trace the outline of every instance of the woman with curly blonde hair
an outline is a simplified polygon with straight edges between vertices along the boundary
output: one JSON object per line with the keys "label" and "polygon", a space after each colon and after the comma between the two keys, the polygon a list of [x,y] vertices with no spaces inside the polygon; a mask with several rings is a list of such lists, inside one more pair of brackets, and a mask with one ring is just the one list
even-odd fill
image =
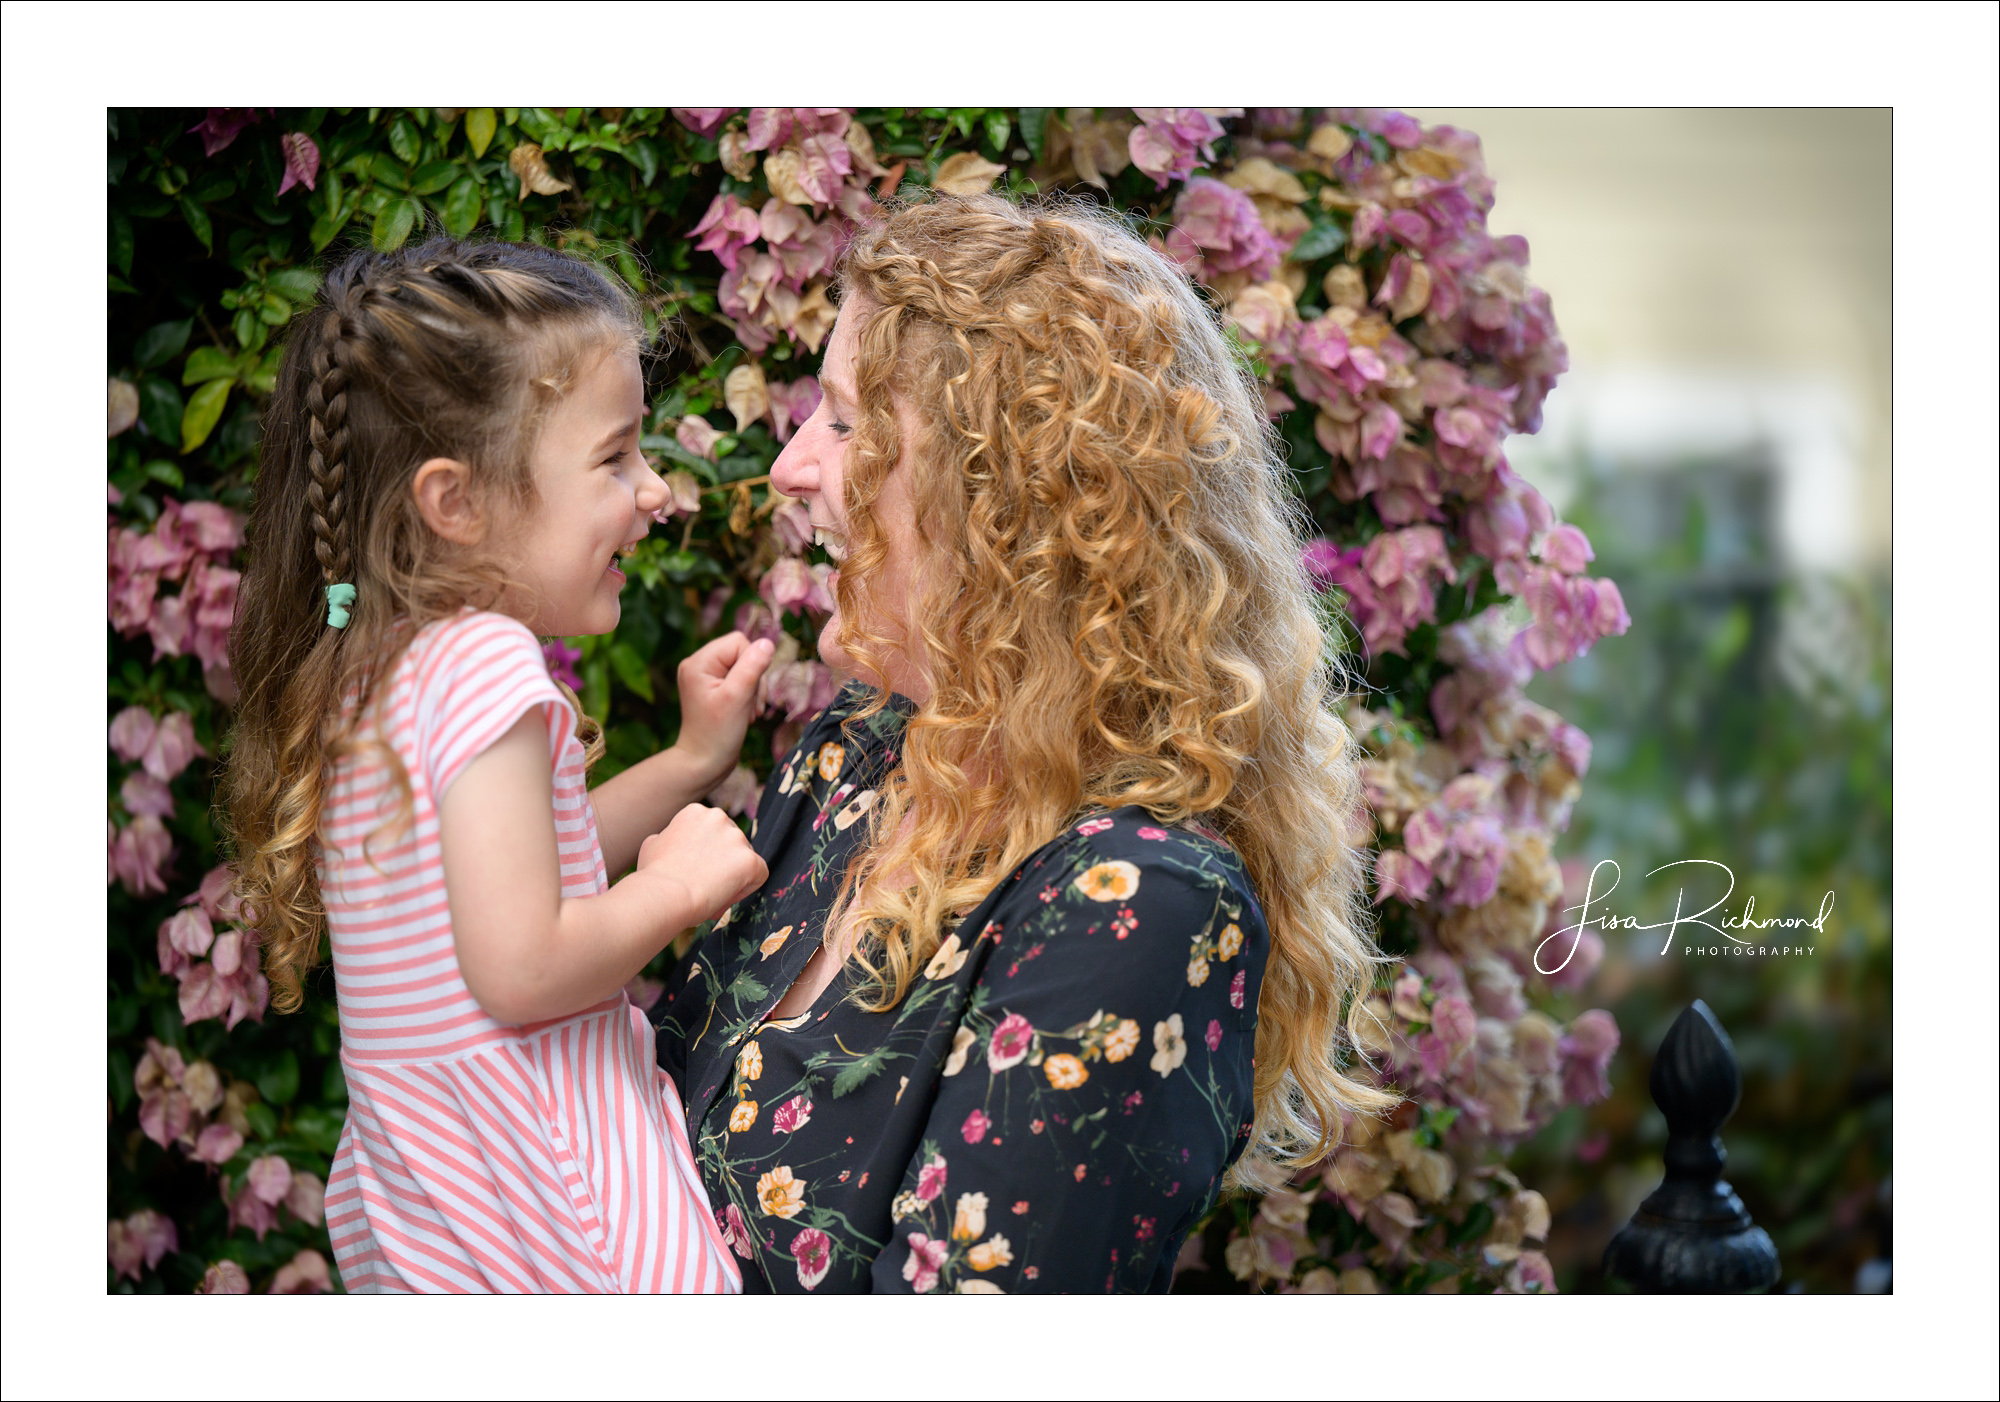
{"label": "woman with curly blonde hair", "polygon": [[774,465],[773,485],[804,502],[840,572],[819,655],[852,679],[767,784],[754,833],[771,877],[698,944],[656,1014],[662,1061],[682,1088],[706,1186],[752,1290],[1164,1291],[1187,1235],[1225,1187],[1267,1180],[1327,1154],[1347,1117],[1380,1108],[1382,1094],[1349,1074],[1344,1016],[1372,973],[1355,839],[1361,804],[1354,744],[1331,709],[1339,677],[1300,554],[1301,524],[1254,379],[1187,278],[1111,216],[983,198],[916,203],[861,233],[844,255],[841,308],[821,373],[825,400]]}

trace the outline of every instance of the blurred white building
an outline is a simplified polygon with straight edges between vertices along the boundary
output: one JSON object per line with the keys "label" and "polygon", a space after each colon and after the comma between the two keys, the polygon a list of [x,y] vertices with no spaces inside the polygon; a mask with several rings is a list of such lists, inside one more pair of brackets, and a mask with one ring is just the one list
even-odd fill
{"label": "blurred white building", "polygon": [[1509,442],[1509,459],[1561,509],[1580,470],[1617,473],[1668,470],[1702,460],[1762,461],[1771,472],[1770,526],[1780,565],[1806,573],[1886,571],[1890,538],[1890,117],[1887,110],[1557,109],[1430,109],[1413,111],[1428,124],[1448,123],[1479,134],[1497,187],[1491,230],[1526,236],[1534,280],[1550,292],[1573,366],[1549,398],[1542,433]]}

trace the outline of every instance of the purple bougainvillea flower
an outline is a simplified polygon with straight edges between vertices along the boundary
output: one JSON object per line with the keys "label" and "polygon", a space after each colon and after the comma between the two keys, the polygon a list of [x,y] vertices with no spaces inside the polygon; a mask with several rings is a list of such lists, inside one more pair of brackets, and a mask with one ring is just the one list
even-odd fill
{"label": "purple bougainvillea flower", "polygon": [[1164,188],[1171,179],[1185,179],[1199,165],[1214,160],[1213,143],[1225,134],[1220,120],[1202,109],[1178,108],[1133,109],[1141,124],[1133,129],[1127,141],[1133,164],[1156,180],[1156,188]]}
{"label": "purple bougainvillea flower", "polygon": [[246,127],[261,119],[257,109],[210,108],[202,121],[187,130],[202,135],[205,156],[212,157],[231,144]]}
{"label": "purple bougainvillea flower", "polygon": [[291,132],[280,136],[280,145],[284,155],[285,173],[277,193],[281,196],[295,185],[302,184],[310,191],[316,190],[316,180],[321,160],[319,149],[311,137],[301,132]]}
{"label": "purple bougainvillea flower", "polygon": [[563,638],[553,638],[543,645],[543,653],[551,677],[575,690],[581,690],[583,683],[576,669],[576,663],[582,659],[582,649],[571,645]]}
{"label": "purple bougainvillea flower", "polygon": [[670,108],[675,118],[685,127],[704,139],[712,139],[720,129],[729,116],[740,109],[726,108]]}

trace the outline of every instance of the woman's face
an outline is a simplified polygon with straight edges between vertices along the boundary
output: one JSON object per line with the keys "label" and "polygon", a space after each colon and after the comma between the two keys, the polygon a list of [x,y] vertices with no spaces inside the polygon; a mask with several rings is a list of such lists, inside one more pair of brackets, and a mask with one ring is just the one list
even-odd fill
{"label": "woman's face", "polygon": [[[819,374],[823,395],[819,408],[794,434],[772,467],[772,483],[780,491],[802,501],[829,554],[844,568],[849,525],[842,501],[846,458],[858,412],[855,366],[859,330],[869,311],[862,299],[851,295],[843,302]],[[917,422],[906,405],[896,403],[902,455],[887,476],[874,504],[874,514],[887,538],[887,559],[873,578],[851,581],[863,585],[870,630],[892,641],[886,661],[891,689],[920,703],[928,699],[929,682],[921,663],[921,644],[911,642],[907,610],[922,554],[910,493],[911,447],[917,436]],[[857,669],[837,644],[842,616],[837,607],[824,624],[818,643],[819,657],[837,672],[852,676]]]}

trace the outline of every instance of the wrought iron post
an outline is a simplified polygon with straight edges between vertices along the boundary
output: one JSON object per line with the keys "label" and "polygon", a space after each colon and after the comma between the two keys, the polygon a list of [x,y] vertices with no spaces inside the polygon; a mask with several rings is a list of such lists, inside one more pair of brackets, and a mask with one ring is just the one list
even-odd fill
{"label": "wrought iron post", "polygon": [[1669,1124],[1664,1180],[1608,1245],[1603,1259],[1604,1273],[1648,1293],[1749,1293],[1767,1289],[1778,1280],[1780,1264],[1770,1235],[1753,1224],[1739,1197],[1720,1176],[1726,1154],[1717,1130],[1736,1109],[1741,1097],[1741,1073],[1730,1039],[1709,1008],[1697,999],[1677,1018],[1661,1045],[1650,1072],[1649,1091]]}

